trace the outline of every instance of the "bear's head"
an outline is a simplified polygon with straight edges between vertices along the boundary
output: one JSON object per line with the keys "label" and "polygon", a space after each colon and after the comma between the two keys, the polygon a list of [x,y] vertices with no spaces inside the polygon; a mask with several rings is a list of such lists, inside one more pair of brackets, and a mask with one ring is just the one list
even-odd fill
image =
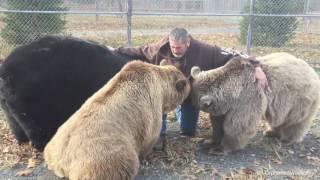
{"label": "bear's head", "polygon": [[[203,111],[211,113],[215,115],[222,115],[227,113],[231,108],[237,106],[240,98],[246,98],[246,96],[250,96],[251,91],[255,89],[254,85],[255,79],[255,69],[250,59],[242,58],[244,57],[237,56],[227,62],[224,66],[214,69],[206,71],[201,71],[199,67],[194,66],[191,70],[192,84],[192,95],[193,103],[197,106]],[[251,90],[249,89],[254,88]]]}
{"label": "bear's head", "polygon": [[161,70],[164,72],[161,78],[164,79],[165,86],[164,87],[165,96],[164,97],[164,104],[163,109],[164,113],[167,113],[173,110],[179,105],[189,96],[191,88],[189,81],[184,75],[182,72],[172,65],[165,63],[162,62],[160,65]]}

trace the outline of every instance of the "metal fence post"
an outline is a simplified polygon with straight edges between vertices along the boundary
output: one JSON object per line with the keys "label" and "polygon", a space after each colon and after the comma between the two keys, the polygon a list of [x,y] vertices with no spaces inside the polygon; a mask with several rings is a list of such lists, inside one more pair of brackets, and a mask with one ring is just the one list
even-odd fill
{"label": "metal fence post", "polygon": [[[95,0],[95,11],[98,12],[99,10],[99,5],[98,2],[99,4],[98,0]],[[95,16],[96,20],[96,24],[98,22],[99,16],[97,13]]]}
{"label": "metal fence post", "polygon": [[131,27],[132,11],[132,0],[128,0],[127,3],[127,8],[128,6],[127,11],[127,34],[128,42],[128,46],[131,46]]}
{"label": "metal fence post", "polygon": [[[310,1],[308,0],[304,0],[303,14],[305,15],[309,13],[310,5]],[[310,18],[308,17],[303,17],[304,25],[305,23],[304,32],[308,33],[309,31]]]}
{"label": "metal fence post", "polygon": [[252,38],[252,28],[253,20],[254,16],[253,18],[254,8],[255,0],[250,0],[250,9],[248,21],[248,28],[247,35],[246,50],[248,55],[252,54],[251,53],[251,46],[252,42],[251,44]]}

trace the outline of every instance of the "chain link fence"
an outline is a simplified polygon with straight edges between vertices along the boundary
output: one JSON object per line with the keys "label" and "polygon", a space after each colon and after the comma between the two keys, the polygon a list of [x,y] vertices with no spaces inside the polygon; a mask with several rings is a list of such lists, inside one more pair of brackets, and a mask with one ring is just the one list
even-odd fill
{"label": "chain link fence", "polygon": [[68,35],[97,41],[103,44],[117,47],[131,45],[140,45],[156,41],[175,27],[184,27],[196,38],[221,47],[235,48],[249,53],[258,56],[277,51],[285,51],[307,60],[315,67],[319,67],[320,59],[320,0],[314,0],[133,0],[4,0],[0,0],[0,58],[4,58],[17,46],[27,43],[47,34],[57,34]]}

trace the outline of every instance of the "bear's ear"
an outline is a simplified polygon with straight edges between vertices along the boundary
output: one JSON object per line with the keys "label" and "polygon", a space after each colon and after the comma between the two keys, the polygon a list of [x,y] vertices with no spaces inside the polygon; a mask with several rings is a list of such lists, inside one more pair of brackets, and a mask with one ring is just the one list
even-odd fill
{"label": "bear's ear", "polygon": [[192,78],[196,78],[196,77],[201,71],[199,67],[197,66],[193,66],[191,70],[191,74]]}
{"label": "bear's ear", "polygon": [[179,79],[181,80],[177,80],[176,83],[176,88],[178,92],[182,92],[185,88],[188,82],[184,79]]}
{"label": "bear's ear", "polygon": [[162,59],[160,63],[160,66],[171,65],[173,64],[168,61],[170,60]]}
{"label": "bear's ear", "polygon": [[194,78],[190,75],[191,76],[187,76],[189,77],[187,78],[190,83],[192,84],[194,82]]}

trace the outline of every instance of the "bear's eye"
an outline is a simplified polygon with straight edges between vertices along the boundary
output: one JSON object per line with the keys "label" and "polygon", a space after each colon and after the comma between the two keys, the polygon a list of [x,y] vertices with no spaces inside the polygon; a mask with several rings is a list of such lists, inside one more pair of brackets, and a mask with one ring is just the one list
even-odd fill
{"label": "bear's eye", "polygon": [[176,84],[176,88],[179,92],[183,91],[187,83],[186,80],[183,79],[182,81],[181,79],[177,81]]}
{"label": "bear's eye", "polygon": [[207,92],[209,88],[201,87],[199,87],[198,91],[201,93],[206,93]]}

